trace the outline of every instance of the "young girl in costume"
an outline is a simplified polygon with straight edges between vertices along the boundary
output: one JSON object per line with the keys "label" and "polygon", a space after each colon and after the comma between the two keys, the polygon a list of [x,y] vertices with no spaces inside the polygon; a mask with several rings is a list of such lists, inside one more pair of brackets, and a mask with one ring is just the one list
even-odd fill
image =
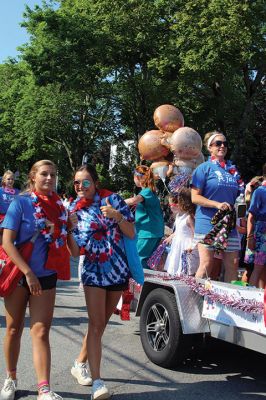
{"label": "young girl in costume", "polygon": [[186,274],[191,275],[195,274],[198,266],[198,260],[197,251],[193,249],[193,256],[191,256],[188,270],[184,265],[184,258],[187,251],[188,257],[192,251],[194,231],[194,223],[195,207],[191,200],[191,190],[184,187],[178,191],[178,210],[175,221],[175,228],[170,251],[166,260],[165,269],[169,274],[174,275]]}
{"label": "young girl in costume", "polygon": [[[55,301],[57,279],[70,279],[70,272],[69,253],[66,246],[67,230],[67,213],[60,199],[54,191],[56,182],[56,168],[53,162],[46,160],[42,160],[35,163],[29,173],[28,183],[26,192],[16,197],[10,205],[1,226],[3,230],[3,247],[7,254],[22,272],[23,276],[15,290],[4,299],[6,314],[6,333],[4,341],[4,349],[6,364],[7,376],[0,394],[1,400],[13,400],[17,389],[17,376],[16,371],[27,305],[29,305],[30,323],[30,330],[32,339],[33,355],[33,362],[37,378],[38,395],[37,400],[62,400],[62,397],[50,390],[51,350],[49,340],[49,333],[52,321]],[[16,246],[27,242],[38,233],[29,262],[23,259]]]}
{"label": "young girl in costume", "polygon": [[124,201],[130,206],[137,205],[135,215],[136,229],[138,238],[137,243],[137,248],[141,263],[143,268],[148,268],[147,262],[150,257],[159,244],[164,234],[164,222],[163,215],[159,200],[155,192],[154,178],[151,170],[148,166],[140,165],[135,168],[134,175],[134,182],[137,187],[142,188],[138,195]]}

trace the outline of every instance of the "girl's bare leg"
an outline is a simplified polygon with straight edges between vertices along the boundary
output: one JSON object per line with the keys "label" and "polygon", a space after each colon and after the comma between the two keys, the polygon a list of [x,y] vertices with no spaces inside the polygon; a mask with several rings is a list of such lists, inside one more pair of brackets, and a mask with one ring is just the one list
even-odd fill
{"label": "girl's bare leg", "polygon": [[41,296],[30,296],[29,304],[30,310],[30,329],[32,338],[33,350],[33,361],[37,376],[38,383],[44,381],[50,382],[50,375],[51,357],[49,337],[49,333],[53,316],[56,290],[54,287],[53,289],[43,290]]}
{"label": "girl's bare leg", "polygon": [[4,352],[5,356],[7,373],[12,379],[16,379],[16,369],[20,350],[21,336],[23,331],[25,314],[29,295],[28,291],[23,287],[17,287],[13,292],[13,293],[4,299],[5,304],[6,320],[6,334],[4,340]]}
{"label": "girl's bare leg", "polygon": [[262,275],[263,271],[265,267],[262,265],[260,265],[254,264],[254,268],[251,275],[249,280],[249,284],[250,286],[254,286],[259,287],[259,281]]}
{"label": "girl's bare leg", "polygon": [[101,340],[107,323],[114,309],[117,304],[122,293],[122,291],[118,291],[108,292],[104,289],[86,286],[84,288],[89,320],[89,325],[87,339],[87,352],[91,375],[93,381],[100,378],[100,367],[102,352],[102,347]]}
{"label": "girl's bare leg", "polygon": [[238,267],[239,261],[239,253],[238,251],[234,251],[232,252],[224,252],[224,254],[223,258],[225,271],[224,280],[225,282],[229,282],[229,283],[234,280],[237,280]]}
{"label": "girl's bare leg", "polygon": [[200,260],[200,264],[196,273],[195,277],[198,278],[205,278],[210,277],[212,272],[214,260],[214,251],[206,248],[203,244],[198,244],[198,248]]}

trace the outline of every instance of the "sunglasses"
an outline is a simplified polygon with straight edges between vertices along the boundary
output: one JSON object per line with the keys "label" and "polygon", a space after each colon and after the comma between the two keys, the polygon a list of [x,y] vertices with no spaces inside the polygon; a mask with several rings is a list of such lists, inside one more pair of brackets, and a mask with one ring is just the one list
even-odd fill
{"label": "sunglasses", "polygon": [[89,180],[85,179],[81,181],[77,180],[76,180],[73,182],[74,186],[79,186],[81,185],[82,187],[86,188],[90,187],[91,183]]}
{"label": "sunglasses", "polygon": [[141,177],[145,175],[144,173],[141,173],[135,170],[134,171],[134,175]]}
{"label": "sunglasses", "polygon": [[213,147],[213,145],[217,147],[221,147],[223,143],[224,147],[228,147],[228,143],[229,142],[225,141],[218,140],[211,144]]}

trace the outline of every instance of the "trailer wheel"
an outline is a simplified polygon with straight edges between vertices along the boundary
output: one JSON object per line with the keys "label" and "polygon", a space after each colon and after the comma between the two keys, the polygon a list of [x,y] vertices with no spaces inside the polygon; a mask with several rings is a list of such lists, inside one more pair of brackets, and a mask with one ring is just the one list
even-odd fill
{"label": "trailer wheel", "polygon": [[176,366],[183,360],[187,350],[188,350],[189,336],[183,334],[176,302],[175,295],[167,290],[161,288],[157,288],[149,293],[143,305],[140,317],[140,335],[143,348],[148,358],[154,363],[162,367],[169,368]]}

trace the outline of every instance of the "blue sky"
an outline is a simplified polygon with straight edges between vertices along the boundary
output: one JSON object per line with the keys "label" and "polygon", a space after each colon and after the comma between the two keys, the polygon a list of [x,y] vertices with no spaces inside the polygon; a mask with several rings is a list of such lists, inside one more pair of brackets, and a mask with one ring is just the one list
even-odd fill
{"label": "blue sky", "polygon": [[30,8],[34,8],[34,5],[41,5],[43,0],[0,0],[0,63],[7,59],[8,56],[15,57],[18,55],[17,47],[24,43],[28,42],[28,37],[27,33],[25,29],[20,27],[20,24],[23,20],[23,13],[25,9],[26,3]]}

